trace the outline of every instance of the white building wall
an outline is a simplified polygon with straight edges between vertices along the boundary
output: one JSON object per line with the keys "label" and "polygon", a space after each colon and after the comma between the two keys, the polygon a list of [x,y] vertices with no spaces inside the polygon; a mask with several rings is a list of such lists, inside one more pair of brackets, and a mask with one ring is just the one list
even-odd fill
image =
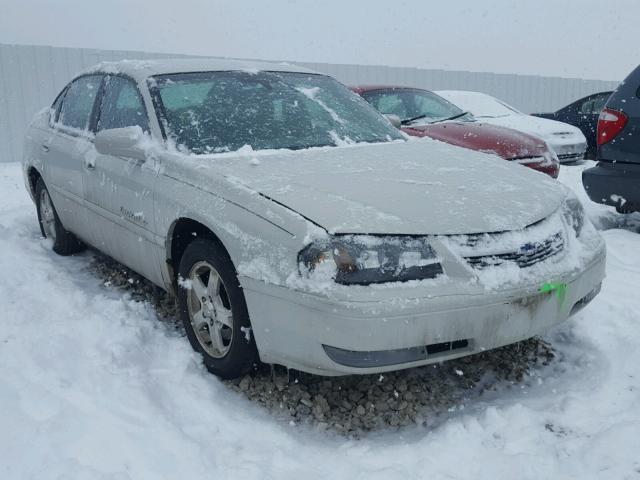
{"label": "white building wall", "polygon": [[[168,55],[153,53],[0,44],[0,161],[16,161],[21,159],[22,140],[25,129],[34,113],[51,104],[57,94],[77,72],[101,61],[128,59],[140,59],[161,58]],[[515,75],[375,66],[293,62],[334,76],[347,85],[364,84],[387,84],[413,86],[434,90],[443,89],[461,89],[482,91],[500,98],[525,112],[542,111],[552,111],[574,100],[591,93],[611,89],[616,86],[617,82]]]}

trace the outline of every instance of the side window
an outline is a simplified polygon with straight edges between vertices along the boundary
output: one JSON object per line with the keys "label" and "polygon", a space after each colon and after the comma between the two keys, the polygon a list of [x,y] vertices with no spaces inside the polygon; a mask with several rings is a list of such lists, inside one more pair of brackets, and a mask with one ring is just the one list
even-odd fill
{"label": "side window", "polygon": [[606,94],[598,96],[594,99],[592,109],[592,113],[595,114],[599,114],[605,106],[606,103],[609,98],[610,94]]}
{"label": "side window", "polygon": [[146,132],[150,131],[146,111],[142,99],[134,82],[125,78],[116,76],[112,76],[107,78],[101,104],[99,121],[98,122],[98,131],[102,130],[132,126],[139,126]]}
{"label": "side window", "polygon": [[603,94],[592,98],[584,102],[581,107],[580,112],[584,114],[599,114],[604,107],[609,97],[609,94]]}
{"label": "side window", "polygon": [[592,114],[594,110],[594,104],[595,100],[593,98],[582,103],[580,110],[581,114]]}
{"label": "side window", "polygon": [[56,98],[52,106],[51,105],[50,123],[54,123],[57,121],[60,110],[62,103],[62,101],[66,93],[66,86]]}
{"label": "side window", "polygon": [[65,126],[80,130],[88,130],[91,115],[102,78],[100,75],[83,76],[71,83],[64,97],[58,118],[58,122]]}

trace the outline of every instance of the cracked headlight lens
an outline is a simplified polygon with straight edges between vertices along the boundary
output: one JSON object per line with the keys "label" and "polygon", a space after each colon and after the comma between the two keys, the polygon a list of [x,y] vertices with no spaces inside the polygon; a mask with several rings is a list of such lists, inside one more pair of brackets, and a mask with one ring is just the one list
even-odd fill
{"label": "cracked headlight lens", "polygon": [[303,249],[298,256],[300,275],[307,276],[318,270],[326,271],[337,283],[365,285],[379,283],[415,280],[434,278],[443,273],[441,263],[427,239],[403,236],[344,235],[332,237],[312,243]]}

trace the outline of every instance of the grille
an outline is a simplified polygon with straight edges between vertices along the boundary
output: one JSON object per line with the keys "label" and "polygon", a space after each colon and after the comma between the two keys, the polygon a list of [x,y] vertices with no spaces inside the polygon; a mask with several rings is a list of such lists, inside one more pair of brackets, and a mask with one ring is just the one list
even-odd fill
{"label": "grille", "polygon": [[506,262],[515,262],[519,267],[524,268],[528,267],[552,257],[561,252],[564,248],[564,238],[560,232],[542,241],[528,243],[521,246],[518,251],[488,255],[474,256],[466,256],[465,259],[473,268],[482,269],[487,267],[500,265]]}
{"label": "grille", "polygon": [[577,160],[582,159],[584,154],[582,153],[570,153],[568,154],[559,154],[558,157],[560,161],[565,160],[569,160],[573,159]]}

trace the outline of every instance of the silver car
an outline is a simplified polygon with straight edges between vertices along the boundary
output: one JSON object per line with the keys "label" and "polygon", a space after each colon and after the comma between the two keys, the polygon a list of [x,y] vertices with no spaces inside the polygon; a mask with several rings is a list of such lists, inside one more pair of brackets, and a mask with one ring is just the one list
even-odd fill
{"label": "silver car", "polygon": [[67,256],[90,244],[176,296],[188,339],[212,373],[228,378],[240,375],[258,360],[323,375],[381,372],[438,362],[515,342],[543,332],[580,309],[597,294],[604,275],[605,247],[573,194],[547,176],[496,157],[430,140],[409,140],[363,100],[330,77],[294,66],[195,59],[101,64],[70,81],[52,105],[36,116],[26,135],[24,170],[26,185],[35,202],[42,233],[51,240],[53,251]]}
{"label": "silver car", "polygon": [[520,111],[500,100],[484,93],[468,91],[443,90],[435,92],[462,109],[471,113],[482,122],[509,128],[539,137],[545,141],[557,154],[560,163],[570,163],[582,160],[585,156],[587,145],[586,138],[580,129],[572,125],[555,120],[528,115]]}

